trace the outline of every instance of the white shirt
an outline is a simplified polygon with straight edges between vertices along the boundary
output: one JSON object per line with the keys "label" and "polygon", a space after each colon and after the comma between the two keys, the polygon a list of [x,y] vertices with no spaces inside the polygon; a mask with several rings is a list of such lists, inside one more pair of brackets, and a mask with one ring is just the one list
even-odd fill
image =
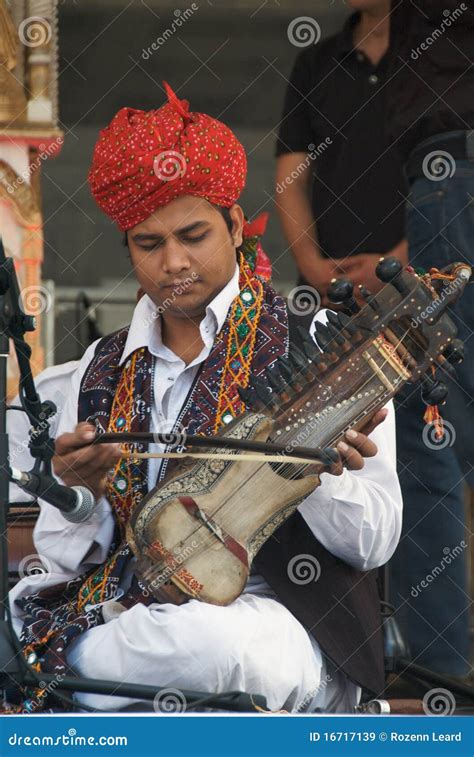
{"label": "white shirt", "polygon": [[[378,455],[367,459],[361,471],[344,470],[342,475],[321,474],[321,485],[298,506],[299,511],[318,540],[333,554],[359,570],[376,568],[389,560],[399,540],[402,520],[402,499],[396,471],[395,423],[393,404],[389,402],[387,419],[373,433],[371,437],[378,447]],[[206,308],[206,314],[200,324],[200,332],[204,345],[200,354],[188,365],[161,342],[161,317],[150,298],[144,295],[135,307],[121,363],[136,349],[147,345],[156,360],[154,375],[154,400],[152,410],[152,430],[169,430],[180,411],[199,366],[209,356],[216,334],[221,330],[231,303],[239,292],[237,266],[233,277]],[[34,532],[34,541],[38,554],[45,557],[51,574],[40,586],[51,585],[67,577],[72,577],[105,560],[112,539],[114,523],[110,505],[104,496],[87,522],[76,524],[67,523],[59,511],[46,503],[41,503],[41,510]],[[71,379],[70,390],[59,419],[58,434],[73,431],[77,421],[78,396],[83,375],[93,356],[96,346],[95,342],[86,351]],[[260,576],[250,576],[246,590],[273,594]],[[151,459],[149,467],[149,488],[155,483],[161,460]],[[22,580],[12,592],[12,599],[26,590]],[[324,310],[315,319],[325,322]],[[48,398],[43,389],[44,399]]]}

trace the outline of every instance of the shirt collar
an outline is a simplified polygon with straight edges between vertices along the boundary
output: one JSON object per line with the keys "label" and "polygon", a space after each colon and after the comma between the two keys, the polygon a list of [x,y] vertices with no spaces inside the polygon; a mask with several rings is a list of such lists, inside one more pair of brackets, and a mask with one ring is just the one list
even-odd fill
{"label": "shirt collar", "polygon": [[[159,310],[148,295],[143,295],[135,307],[129,329],[125,345],[119,364],[122,365],[133,352],[142,347],[147,347],[154,356],[160,355],[170,358],[174,354],[162,343],[161,334],[161,315]],[[206,347],[210,347],[224,324],[230,305],[239,293],[239,269],[236,263],[235,270],[231,278],[207,306],[205,315],[200,324],[201,336]]]}

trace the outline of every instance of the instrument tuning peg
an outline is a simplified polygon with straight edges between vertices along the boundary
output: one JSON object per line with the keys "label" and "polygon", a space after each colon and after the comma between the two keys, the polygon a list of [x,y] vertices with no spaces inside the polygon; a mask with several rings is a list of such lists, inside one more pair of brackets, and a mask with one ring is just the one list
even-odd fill
{"label": "instrument tuning peg", "polygon": [[263,379],[257,376],[252,376],[251,381],[252,385],[256,392],[258,397],[263,404],[265,408],[269,408],[272,409],[278,407],[278,403],[272,393],[267,386]]}
{"label": "instrument tuning peg", "polygon": [[273,367],[267,367],[265,371],[270,385],[276,394],[288,393],[291,390],[287,383],[282,376],[276,365],[271,366]]}
{"label": "instrument tuning peg", "polygon": [[288,356],[290,360],[299,371],[306,371],[308,367],[308,361],[306,357],[294,344],[290,344],[289,352]]}
{"label": "instrument tuning peg", "polygon": [[462,362],[464,358],[464,346],[463,342],[459,339],[453,339],[446,349],[444,350],[443,355],[449,363],[454,364]]}
{"label": "instrument tuning peg", "polygon": [[297,330],[303,342],[308,340],[312,340],[310,335],[308,331],[299,324],[297,326]]}
{"label": "instrument tuning peg", "polygon": [[246,407],[256,412],[260,411],[262,407],[262,403],[258,399],[254,392],[253,392],[248,388],[237,386],[237,391],[241,400]]}
{"label": "instrument tuning peg", "polygon": [[388,257],[386,258],[382,257],[375,270],[376,275],[383,283],[391,283],[397,290],[400,294],[405,295],[409,290],[405,283],[399,277],[399,276],[403,269],[402,263],[393,257]]}
{"label": "instrument tuning peg", "polygon": [[326,315],[328,322],[330,323],[338,329],[341,329],[341,325],[338,318],[338,314],[335,312],[331,310],[327,310]]}
{"label": "instrument tuning peg", "polygon": [[346,331],[352,336],[357,332],[358,327],[353,321],[353,319],[342,312],[338,312],[337,317],[340,324],[340,327]]}
{"label": "instrument tuning peg", "polygon": [[344,337],[334,325],[329,321],[326,326],[332,341],[339,345],[345,345],[347,340]]}
{"label": "instrument tuning peg", "polygon": [[288,357],[282,356],[276,360],[279,369],[284,379],[290,386],[298,391],[302,389],[301,384],[298,380],[297,373],[296,375],[292,364]]}
{"label": "instrument tuning peg", "polygon": [[319,364],[323,362],[321,355],[321,351],[310,334],[302,327],[299,324],[297,328],[302,340],[302,346],[305,354],[308,359],[309,360],[316,364]]}
{"label": "instrument tuning peg", "polygon": [[364,285],[360,284],[358,288],[359,288],[360,293],[363,298],[367,303],[374,311],[378,311],[379,307],[376,300],[371,292]]}
{"label": "instrument tuning peg", "polygon": [[421,395],[422,401],[427,405],[440,405],[445,402],[448,394],[448,389],[445,383],[428,377],[423,378]]}
{"label": "instrument tuning peg", "polygon": [[330,343],[332,338],[327,326],[317,321],[315,324],[315,334],[317,342],[322,351],[326,351],[331,349]]}
{"label": "instrument tuning peg", "polygon": [[314,377],[311,368],[309,360],[305,353],[298,349],[294,344],[290,344],[290,349],[288,357],[295,370],[297,376],[309,382]]}
{"label": "instrument tuning peg", "polygon": [[351,313],[355,313],[359,312],[360,308],[353,295],[353,285],[349,280],[333,278],[327,291],[327,296],[330,302],[341,305],[348,309]]}

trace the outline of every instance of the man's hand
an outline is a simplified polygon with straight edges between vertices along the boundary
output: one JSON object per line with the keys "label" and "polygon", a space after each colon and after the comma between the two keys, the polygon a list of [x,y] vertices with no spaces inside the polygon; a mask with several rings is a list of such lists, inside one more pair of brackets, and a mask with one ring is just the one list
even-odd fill
{"label": "man's hand", "polygon": [[342,278],[344,274],[343,268],[334,260],[330,258],[315,258],[314,260],[308,261],[305,265],[300,267],[301,272],[308,284],[316,289],[321,297],[321,307],[327,307],[334,308],[327,298],[326,294],[329,286],[333,278]]}
{"label": "man's hand", "polygon": [[355,290],[353,294],[358,295],[357,287],[360,283],[367,288],[373,295],[378,292],[386,285],[375,275],[375,269],[380,259],[381,255],[374,253],[361,253],[351,257],[344,261],[344,271],[345,275],[354,285]]}
{"label": "man's hand", "polygon": [[[378,292],[386,285],[375,275],[375,269],[382,255],[378,253],[362,253],[351,256],[339,264],[344,268],[344,275],[351,280],[355,288],[354,296],[358,297],[358,285],[363,284],[373,295]],[[387,257],[395,257],[405,267],[408,263],[408,246],[406,240],[404,239],[389,251],[382,256]]]}
{"label": "man's hand", "polygon": [[378,450],[376,444],[368,438],[374,429],[384,421],[388,413],[387,409],[382,409],[377,411],[368,423],[364,426],[362,431],[356,432],[352,430],[346,432],[344,439],[339,442],[336,446],[341,458],[340,462],[332,465],[328,472],[334,475],[341,475],[345,466],[351,470],[359,470],[363,468],[365,464],[365,458],[375,456]]}
{"label": "man's hand", "polygon": [[73,433],[65,433],[58,437],[55,444],[55,455],[52,460],[54,473],[61,478],[64,483],[69,486],[81,485],[91,490],[97,499],[104,494],[107,474],[115,465],[121,456],[120,445],[116,444],[91,445],[91,441],[95,438],[96,433],[94,425],[87,423],[79,423]]}

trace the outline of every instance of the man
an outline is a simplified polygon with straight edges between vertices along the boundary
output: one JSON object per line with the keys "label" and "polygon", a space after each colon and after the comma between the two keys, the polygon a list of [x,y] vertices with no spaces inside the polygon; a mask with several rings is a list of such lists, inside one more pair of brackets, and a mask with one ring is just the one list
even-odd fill
{"label": "man", "polygon": [[[379,412],[363,433],[348,433],[338,446],[342,462],[323,474],[321,485],[260,549],[244,592],[228,606],[216,606],[193,599],[182,605],[155,601],[134,574],[135,558],[123,536],[131,511],[144,495],[165,477],[168,462],[144,461],[140,466],[122,459],[117,445],[88,446],[97,430],[138,431],[185,428],[191,433],[212,434],[244,410],[236,386],[246,384],[246,371],[264,379],[263,369],[286,353],[290,325],[285,301],[255,272],[259,270],[259,246],[246,238],[243,212],[237,201],[246,181],[245,150],[227,126],[205,114],[195,113],[165,84],[168,102],[157,111],[146,112],[123,108],[102,132],[96,146],[90,178],[93,195],[126,235],[134,271],[145,294],[136,306],[130,326],[88,348],[75,374],[68,404],[62,413],[54,461],[55,472],[66,484],[84,483],[100,500],[89,522],[67,525],[58,511],[43,503],[34,538],[39,555],[47,556],[55,568],[34,596],[26,577],[10,595],[25,654],[40,669],[62,673],[69,667],[82,676],[151,684],[165,691],[187,689],[215,692],[239,689],[267,696],[269,709],[351,711],[363,687],[373,692],[383,687],[383,663],[377,593],[371,569],[387,561],[395,548],[401,526],[401,499],[396,475],[392,406]],[[76,694],[77,702],[104,710],[148,706],[126,698]],[[305,558],[321,567],[320,581],[296,581],[290,565]]]}
{"label": "man", "polygon": [[[409,193],[406,204],[406,224],[410,263],[417,269],[441,268],[457,260],[472,263],[474,172],[474,78],[473,59],[474,11],[471,4],[449,0],[398,0],[392,3],[390,33],[392,56],[390,71],[391,85],[386,91],[387,107],[387,137],[397,148],[409,182]],[[472,336],[474,328],[474,288],[471,284],[450,312],[465,346],[465,362],[455,366],[456,379],[444,377],[450,392],[441,414],[447,419],[445,440],[439,446],[423,442],[422,408],[418,393],[406,391],[398,397],[397,430],[403,442],[400,446],[401,480],[405,503],[404,534],[393,565],[393,602],[401,605],[397,616],[409,638],[415,661],[439,672],[462,677],[469,673],[469,611],[468,550],[464,550],[432,585],[418,594],[416,587],[441,560],[447,548],[456,548],[466,537],[463,494],[465,481],[473,484],[474,447],[473,440],[474,353]]]}
{"label": "man", "polygon": [[286,94],[283,114],[277,142],[276,203],[284,234],[295,260],[300,276],[300,282],[315,287],[324,301],[328,285],[334,276],[346,276],[356,285],[364,282],[374,293],[382,286],[374,272],[379,256],[391,254],[406,264],[403,216],[403,198],[406,193],[400,161],[384,134],[384,89],[390,85],[388,74],[389,0],[351,0],[347,3],[355,10],[339,33],[301,51],[295,62]]}

